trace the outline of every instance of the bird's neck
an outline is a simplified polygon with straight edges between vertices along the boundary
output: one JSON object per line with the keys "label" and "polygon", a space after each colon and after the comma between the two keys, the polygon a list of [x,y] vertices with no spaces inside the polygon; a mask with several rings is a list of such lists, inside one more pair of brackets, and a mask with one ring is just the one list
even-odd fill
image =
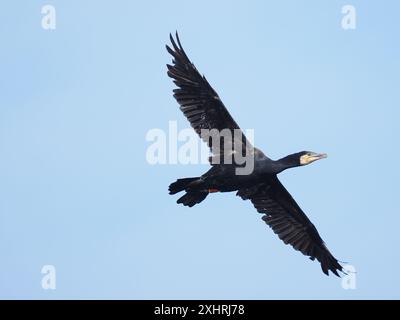
{"label": "bird's neck", "polygon": [[297,167],[299,166],[299,163],[289,155],[290,156],[287,156],[275,161],[275,165],[276,169],[278,172],[279,173],[287,169]]}

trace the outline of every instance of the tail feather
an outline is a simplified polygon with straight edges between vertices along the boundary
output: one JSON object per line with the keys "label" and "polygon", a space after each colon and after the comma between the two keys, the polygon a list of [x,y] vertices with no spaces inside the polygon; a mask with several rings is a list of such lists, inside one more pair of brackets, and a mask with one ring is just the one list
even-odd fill
{"label": "tail feather", "polygon": [[207,197],[208,193],[207,191],[189,191],[183,196],[177,200],[177,203],[182,203],[183,205],[191,207],[201,202]]}
{"label": "tail feather", "polygon": [[191,183],[199,179],[200,178],[194,177],[196,178],[187,178],[179,179],[175,182],[169,185],[169,194],[175,194],[184,190],[188,188]]}
{"label": "tail feather", "polygon": [[182,203],[183,205],[191,207],[199,203],[205,199],[208,195],[208,191],[201,190],[201,184],[202,182],[200,178],[196,177],[197,178],[188,178],[178,179],[175,183],[170,184],[169,189],[169,194],[175,194],[182,191],[186,191],[185,195],[178,199],[176,203]]}

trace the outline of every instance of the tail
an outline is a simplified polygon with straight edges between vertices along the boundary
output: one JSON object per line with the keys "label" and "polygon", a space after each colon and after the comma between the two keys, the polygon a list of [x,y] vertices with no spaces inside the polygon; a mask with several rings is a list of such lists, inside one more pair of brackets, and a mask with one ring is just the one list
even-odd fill
{"label": "tail", "polygon": [[188,188],[190,184],[198,180],[200,178],[197,177],[193,178],[187,178],[179,179],[175,182],[169,185],[169,194],[175,194],[184,190]]}
{"label": "tail", "polygon": [[183,205],[191,207],[203,201],[207,197],[208,193],[207,191],[199,190],[189,190],[196,185],[196,182],[200,182],[198,177],[194,178],[188,178],[178,179],[175,183],[170,184],[169,189],[169,194],[175,194],[185,190],[187,193],[177,200],[177,203],[182,203]]}
{"label": "tail", "polygon": [[208,193],[207,191],[188,191],[186,194],[177,200],[177,203],[181,203],[185,206],[187,206],[191,207],[201,202],[207,197]]}

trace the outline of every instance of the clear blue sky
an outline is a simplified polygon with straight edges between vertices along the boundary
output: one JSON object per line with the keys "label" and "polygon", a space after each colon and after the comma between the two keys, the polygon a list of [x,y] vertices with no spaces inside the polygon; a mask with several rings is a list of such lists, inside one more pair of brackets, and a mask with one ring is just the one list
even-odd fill
{"label": "clear blue sky", "polygon": [[[0,188],[0,297],[49,299],[72,298],[187,298],[231,299],[320,298],[350,299],[365,298],[400,298],[399,208],[399,150],[400,60],[398,1],[178,1],[9,1],[2,1],[0,13]],[[357,290],[344,290],[339,279],[323,275],[319,265],[284,245],[262,221],[250,203],[242,201],[233,194],[216,194],[192,209],[177,205],[167,191],[168,184],[179,177],[199,175],[208,168],[203,165],[149,165],[146,161],[146,133],[153,128],[168,129],[168,121],[177,120],[180,129],[189,127],[171,96],[172,83],[166,74],[165,64],[171,60],[164,48],[169,34],[177,29],[188,55],[211,82],[241,127],[254,129],[256,145],[273,158],[303,150],[328,152],[328,159],[283,173],[280,178],[316,226],[334,255],[357,268]],[[41,6],[53,4],[57,11],[57,29],[51,32],[41,29]],[[357,29],[345,31],[341,27],[341,7],[350,3],[357,8]],[[56,266],[57,290],[42,290],[41,267],[48,264]]]}

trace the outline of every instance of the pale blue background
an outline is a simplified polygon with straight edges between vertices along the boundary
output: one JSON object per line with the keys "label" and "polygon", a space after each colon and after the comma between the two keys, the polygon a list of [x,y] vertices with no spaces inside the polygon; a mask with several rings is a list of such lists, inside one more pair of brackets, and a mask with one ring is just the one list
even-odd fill
{"label": "pale blue background", "polygon": [[[334,298],[400,298],[399,208],[399,145],[400,5],[398,1],[230,1],[8,1],[1,2],[0,24],[0,297],[49,299],[70,298],[201,298],[217,299]],[[294,169],[281,175],[281,179],[318,228],[334,255],[357,267],[357,290],[343,290],[339,278],[323,276],[319,265],[284,245],[261,220],[252,205],[230,194],[213,195],[200,205],[190,209],[177,205],[167,191],[168,184],[179,177],[198,175],[208,168],[203,165],[149,165],[145,158],[147,131],[152,128],[167,129],[169,120],[178,120],[179,129],[188,126],[171,95],[172,83],[166,75],[165,64],[171,61],[164,48],[169,32],[177,30],[190,57],[219,93],[238,123],[245,128],[254,128],[256,144],[274,159],[303,149],[329,153],[329,158],[307,167]],[[358,17],[356,31],[343,31],[340,24],[342,6],[349,3],[356,5]],[[57,30],[48,32],[41,28],[41,7],[45,4],[55,5],[57,12]],[[41,288],[41,267],[52,263],[57,269],[57,290],[48,292]]]}

